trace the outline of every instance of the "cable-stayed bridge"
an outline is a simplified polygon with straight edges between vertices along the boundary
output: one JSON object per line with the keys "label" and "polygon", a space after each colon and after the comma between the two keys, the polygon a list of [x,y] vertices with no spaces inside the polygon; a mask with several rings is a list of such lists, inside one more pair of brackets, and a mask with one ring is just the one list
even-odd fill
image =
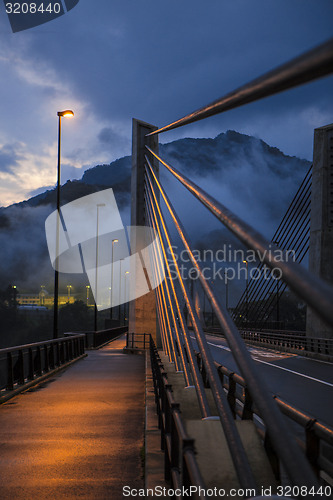
{"label": "cable-stayed bridge", "polygon": [[[280,92],[333,72],[333,40],[282,66],[195,112],[160,129],[139,120],[133,120],[133,147],[131,227],[147,227],[148,231],[136,232],[131,240],[132,261],[129,318],[126,345],[120,340],[125,328],[68,335],[63,338],[1,350],[1,443],[2,498],[119,498],[136,495],[146,487],[156,493],[163,487],[173,496],[200,498],[227,496],[250,498],[265,496],[320,498],[331,496],[333,484],[332,360],[333,356],[333,162],[333,124],[315,130],[314,162],[271,242],[180,171],[160,157],[157,138],[162,133]],[[272,270],[271,279],[250,282],[232,317],[214,283],[206,279],[182,222],[161,182],[160,169],[165,169],[177,181],[246,247],[263,257],[260,265]],[[308,305],[306,335],[263,333],[261,328],[286,286]],[[221,338],[212,337],[205,332],[200,305],[182,276],[173,240],[176,231],[218,322]],[[300,264],[309,248],[309,270]],[[294,250],[296,260],[287,259],[289,250]],[[98,258],[98,226],[96,246],[96,271]],[[140,475],[141,466],[145,471],[145,483]],[[147,286],[147,293],[135,292]]]}

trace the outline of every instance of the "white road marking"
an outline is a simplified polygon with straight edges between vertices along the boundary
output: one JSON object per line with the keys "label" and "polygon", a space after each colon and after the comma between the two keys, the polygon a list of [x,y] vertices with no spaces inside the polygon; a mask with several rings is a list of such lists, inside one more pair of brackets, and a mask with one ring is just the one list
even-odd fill
{"label": "white road marking", "polygon": [[333,387],[333,384],[307,375],[288,369],[277,365],[272,364],[262,360],[256,359],[258,358],[252,358],[257,362],[265,364],[281,370],[283,370],[302,377],[312,380],[316,382],[324,384],[328,386]]}
{"label": "white road marking", "polygon": [[207,342],[208,344],[221,349],[231,352],[231,349],[225,346],[221,345],[214,344],[210,342]]}
{"label": "white road marking", "polygon": [[[262,363],[273,367],[279,369],[289,372],[296,375],[300,376],[331,387],[333,387],[333,384],[304,374],[276,365],[267,362],[259,359],[255,357],[253,357],[254,360],[260,363]],[[218,348],[231,352],[231,349],[225,346],[214,344],[210,342],[207,343],[211,345]],[[193,338],[195,341],[195,337],[190,337]]]}

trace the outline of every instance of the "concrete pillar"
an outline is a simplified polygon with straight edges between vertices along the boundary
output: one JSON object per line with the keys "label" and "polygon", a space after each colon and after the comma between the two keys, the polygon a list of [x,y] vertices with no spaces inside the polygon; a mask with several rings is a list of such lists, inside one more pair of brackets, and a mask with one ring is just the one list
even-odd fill
{"label": "concrete pillar", "polygon": [[[133,119],[132,152],[131,202],[131,226],[148,226],[144,205],[144,173],[145,155],[147,154],[157,173],[158,173],[158,162],[152,159],[145,147],[146,145],[158,153],[158,136],[144,137],[149,133],[157,129],[155,126]],[[129,333],[151,333],[158,347],[161,345],[160,336],[157,320],[155,296],[155,291],[153,290],[148,293],[130,302],[129,307]],[[138,252],[147,246],[148,242],[143,241],[137,237],[134,242],[131,240],[131,253]],[[136,347],[140,347],[139,343]]]}
{"label": "concrete pillar", "polygon": [[[313,170],[312,181],[311,212],[310,240],[309,259],[309,268],[314,274],[333,285],[333,124],[315,129],[314,134]],[[312,337],[329,338],[333,338],[333,329],[325,324],[322,320],[315,315],[312,310],[308,306],[307,319],[307,336]]]}

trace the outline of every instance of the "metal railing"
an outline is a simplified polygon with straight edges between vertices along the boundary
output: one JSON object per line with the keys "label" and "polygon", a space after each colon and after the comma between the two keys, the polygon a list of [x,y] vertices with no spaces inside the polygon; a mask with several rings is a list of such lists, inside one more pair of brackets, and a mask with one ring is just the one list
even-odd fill
{"label": "metal railing", "polygon": [[266,333],[259,331],[249,331],[241,330],[240,332],[243,338],[249,342],[263,345],[271,347],[282,348],[288,350],[296,350],[301,352],[299,353],[314,353],[329,356],[333,356],[333,339],[321,338],[313,338],[305,336],[285,333]]}
{"label": "metal railing", "polygon": [[138,333],[128,332],[126,338],[126,348],[133,349],[137,348],[141,348],[144,350],[148,349],[150,345],[150,334],[146,333]]}
{"label": "metal railing", "polygon": [[[161,449],[164,453],[164,479],[170,481],[174,490],[185,488],[192,486],[205,490],[205,486],[196,460],[195,453],[194,440],[189,437],[186,431],[181,415],[179,402],[176,402],[173,397],[172,386],[168,381],[167,376],[155,345],[150,337],[150,354],[156,406],[158,418],[158,425],[161,432]],[[205,500],[204,495],[194,494],[192,498]]]}
{"label": "metal railing", "polygon": [[[205,375],[212,390],[216,407],[240,484],[244,488],[253,488],[255,481],[234,421],[235,416],[230,406],[218,372],[207,344],[206,338],[190,293],[180,271],[169,230],[159,202],[161,197],[203,288],[239,368],[255,408],[264,423],[270,444],[293,485],[311,487],[319,485],[309,462],[300,449],[256,367],[235,324],[214,289],[214,284],[206,280],[200,264],[194,255],[185,230],[158,178],[158,170],[154,167],[157,163],[163,166],[228,229],[248,248],[253,250],[262,257],[262,263],[271,268],[280,270],[281,280],[293,290],[325,321],[333,327],[333,288],[296,263],[281,259],[281,250],[270,242],[203,189],[161,158],[156,152],[146,145],[145,168],[145,221],[160,238],[161,252],[155,248],[152,256],[153,266],[158,274],[160,260],[164,262],[168,278],[155,290],[158,315],[163,347],[176,369],[184,372],[185,385],[194,384],[203,418],[211,415],[203,386],[203,380],[194,359],[192,343],[184,316],[184,303],[190,319],[201,356]],[[325,44],[233,92],[209,105],[169,125],[146,135],[155,135],[253,101],[333,72],[333,39]],[[171,264],[177,275],[177,280],[171,278]],[[278,259],[274,250],[279,250]]]}
{"label": "metal railing", "polygon": [[[318,477],[324,473],[333,481],[333,464],[332,460],[333,452],[333,429],[309,415],[299,410],[288,403],[278,396],[273,396],[277,404],[281,411],[288,419],[296,424],[303,434],[303,436],[297,438],[298,443],[303,450],[311,465]],[[227,399],[233,413],[234,417],[243,420],[253,420],[258,427],[258,431],[262,438],[276,478],[280,479],[279,457],[275,452],[271,442],[269,434],[254,403],[245,380],[237,373],[233,372],[226,367],[215,362],[223,387],[227,394]],[[202,360],[201,354],[197,352],[198,365],[207,385],[209,385]]]}
{"label": "metal railing", "polygon": [[102,346],[106,343],[113,340],[119,336],[126,333],[128,329],[127,325],[118,327],[102,330],[87,332],[85,332],[86,340],[86,348],[97,348]]}
{"label": "metal railing", "polygon": [[77,359],[84,355],[85,337],[83,334],[79,334],[57,339],[7,348],[0,350],[0,401],[5,400],[9,392],[23,389],[56,369],[65,365],[75,359]]}
{"label": "metal railing", "polygon": [[[278,348],[279,350],[292,352],[296,350],[298,354],[318,354],[329,357],[333,357],[333,339],[308,337],[303,332],[271,331],[271,332],[253,329],[247,329],[245,330],[239,330],[242,338],[251,344],[258,344],[264,347],[273,348]],[[206,333],[216,336],[223,336],[221,329],[215,328],[205,328]]]}

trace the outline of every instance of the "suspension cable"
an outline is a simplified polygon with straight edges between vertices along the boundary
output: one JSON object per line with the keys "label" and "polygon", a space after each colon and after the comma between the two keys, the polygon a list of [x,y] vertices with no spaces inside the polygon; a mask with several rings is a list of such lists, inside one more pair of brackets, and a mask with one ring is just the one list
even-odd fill
{"label": "suspension cable", "polygon": [[[205,336],[194,308],[192,300],[187,292],[185,285],[178,267],[177,272],[178,277],[191,318],[195,334],[202,356],[205,367],[209,380],[216,406],[224,432],[239,481],[242,487],[252,488],[256,489],[256,484],[245,452],[244,447],[235,424],[234,418],[229,405],[220,380],[210,351]],[[146,167],[146,172],[153,194],[154,190],[150,173]],[[162,215],[160,208],[155,202],[155,207],[157,208],[163,228]],[[146,160],[151,171],[153,171],[149,160],[146,156]]]}
{"label": "suspension cable", "polygon": [[[154,171],[149,161],[146,157],[150,172],[163,198],[193,265],[197,270],[200,281],[213,308],[243,377],[247,380],[248,386],[252,397],[261,413],[273,444],[286,468],[293,482],[300,486],[306,484],[313,486],[318,483],[308,463],[293,438],[280,413],[278,408],[272,399],[264,381],[259,377],[253,361],[237,329],[228,312],[214,294],[212,285],[205,279],[200,266],[194,256],[187,239],[185,231]],[[160,158],[149,150],[158,160]],[[203,342],[203,346],[207,345]]]}
{"label": "suspension cable", "polygon": [[261,234],[237,216],[197,185],[156,155],[151,149],[146,146],[147,150],[162,164],[219,220],[249,248],[255,251],[270,268],[280,270],[282,274],[282,278],[295,292],[300,297],[318,313],[329,325],[333,326],[333,290],[330,285],[318,278],[295,262],[289,262],[285,259],[281,260],[274,255],[274,250],[280,250],[278,246],[274,246],[273,251],[271,243],[266,240]]}

